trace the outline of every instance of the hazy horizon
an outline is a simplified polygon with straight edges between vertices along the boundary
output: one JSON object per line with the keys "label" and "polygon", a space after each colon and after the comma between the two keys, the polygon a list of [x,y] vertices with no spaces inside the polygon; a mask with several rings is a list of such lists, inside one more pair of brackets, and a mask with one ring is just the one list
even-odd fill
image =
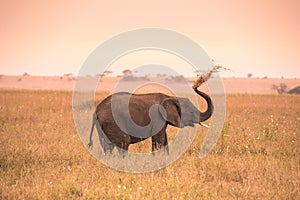
{"label": "hazy horizon", "polygon": [[[25,72],[21,74],[1,74],[0,72],[0,76],[23,77],[22,76],[41,77],[99,77],[99,74],[93,75],[89,74],[85,75],[80,75],[73,73],[53,74],[33,74]],[[257,79],[300,79],[300,77],[287,77],[283,76],[279,77],[265,76],[257,76],[254,74],[253,73],[251,77],[246,76],[248,75],[242,76],[231,76],[227,75],[223,76],[221,71],[221,74],[219,74],[221,78],[229,78],[227,79],[234,78],[243,78],[250,79],[248,78]],[[189,76],[179,74],[175,75],[177,74],[166,74],[165,73],[166,77],[171,76],[183,76],[186,78],[197,78],[197,77],[196,73],[194,76],[187,75]],[[150,77],[157,77],[157,74],[147,74],[149,75],[141,74],[133,74],[134,77],[141,77],[145,76]],[[121,74],[113,74],[105,75],[105,77],[117,78],[123,76],[123,74],[119,73]]]}

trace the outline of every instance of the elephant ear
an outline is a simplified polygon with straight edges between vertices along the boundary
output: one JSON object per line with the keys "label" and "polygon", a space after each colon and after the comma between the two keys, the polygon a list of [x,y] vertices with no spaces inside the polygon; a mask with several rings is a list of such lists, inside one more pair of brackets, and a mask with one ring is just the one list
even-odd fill
{"label": "elephant ear", "polygon": [[162,102],[162,106],[159,106],[159,111],[162,117],[173,126],[178,127],[182,126],[181,125],[181,119],[180,115],[181,115],[179,102],[174,98],[167,98]]}

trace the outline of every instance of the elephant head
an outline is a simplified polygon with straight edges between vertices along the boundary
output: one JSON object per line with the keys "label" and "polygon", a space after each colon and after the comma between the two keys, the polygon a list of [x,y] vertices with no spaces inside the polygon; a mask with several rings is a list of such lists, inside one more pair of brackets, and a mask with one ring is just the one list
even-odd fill
{"label": "elephant head", "polygon": [[162,107],[159,107],[159,111],[162,116],[167,122],[169,124],[173,126],[183,128],[181,127],[188,126],[194,126],[194,124],[199,124],[204,121],[205,121],[210,118],[213,112],[214,108],[211,98],[206,94],[205,93],[200,91],[197,88],[193,90],[200,96],[205,99],[205,100],[207,104],[207,109],[203,112],[202,112],[196,108],[188,98],[178,98],[170,97],[166,99],[161,103]]}

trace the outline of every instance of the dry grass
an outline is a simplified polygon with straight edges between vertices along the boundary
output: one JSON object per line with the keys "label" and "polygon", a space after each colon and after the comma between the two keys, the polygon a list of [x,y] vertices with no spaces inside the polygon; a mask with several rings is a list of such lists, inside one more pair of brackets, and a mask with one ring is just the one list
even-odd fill
{"label": "dry grass", "polygon": [[[167,199],[286,199],[300,199],[300,163],[299,159],[300,97],[288,95],[230,95],[227,99],[227,116],[222,134],[213,151],[204,159],[199,159],[198,154],[205,132],[205,128],[199,127],[199,133],[192,145],[182,157],[170,166],[159,171],[143,174],[129,174],[115,171],[105,166],[92,157],[85,148],[78,137],[73,123],[71,106],[72,98],[71,92],[41,91],[2,91],[0,98],[0,199]],[[144,151],[151,147],[138,146],[134,147]]]}
{"label": "dry grass", "polygon": [[211,70],[209,70],[202,74],[199,74],[197,79],[194,83],[192,87],[194,89],[198,88],[201,85],[210,79],[213,73],[227,70],[231,70],[228,68],[226,68],[219,65],[215,65]]}

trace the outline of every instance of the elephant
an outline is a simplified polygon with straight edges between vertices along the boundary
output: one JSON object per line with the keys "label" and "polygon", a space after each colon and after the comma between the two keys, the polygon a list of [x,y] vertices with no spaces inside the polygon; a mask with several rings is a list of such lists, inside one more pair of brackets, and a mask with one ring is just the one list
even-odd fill
{"label": "elephant", "polygon": [[104,154],[111,154],[114,148],[117,147],[119,154],[125,156],[127,153],[129,145],[139,142],[151,137],[152,141],[152,154],[163,147],[165,152],[169,155],[169,150],[166,129],[168,125],[181,128],[185,126],[193,126],[209,119],[213,113],[214,107],[211,98],[205,93],[196,88],[193,90],[207,102],[207,109],[203,112],[199,111],[188,98],[170,96],[162,93],[133,94],[125,92],[121,92],[115,93],[107,97],[101,102],[97,106],[93,116],[93,120],[90,135],[90,141],[87,146],[92,149],[93,145],[92,136],[95,125],[97,129],[100,143],[104,151]]}

